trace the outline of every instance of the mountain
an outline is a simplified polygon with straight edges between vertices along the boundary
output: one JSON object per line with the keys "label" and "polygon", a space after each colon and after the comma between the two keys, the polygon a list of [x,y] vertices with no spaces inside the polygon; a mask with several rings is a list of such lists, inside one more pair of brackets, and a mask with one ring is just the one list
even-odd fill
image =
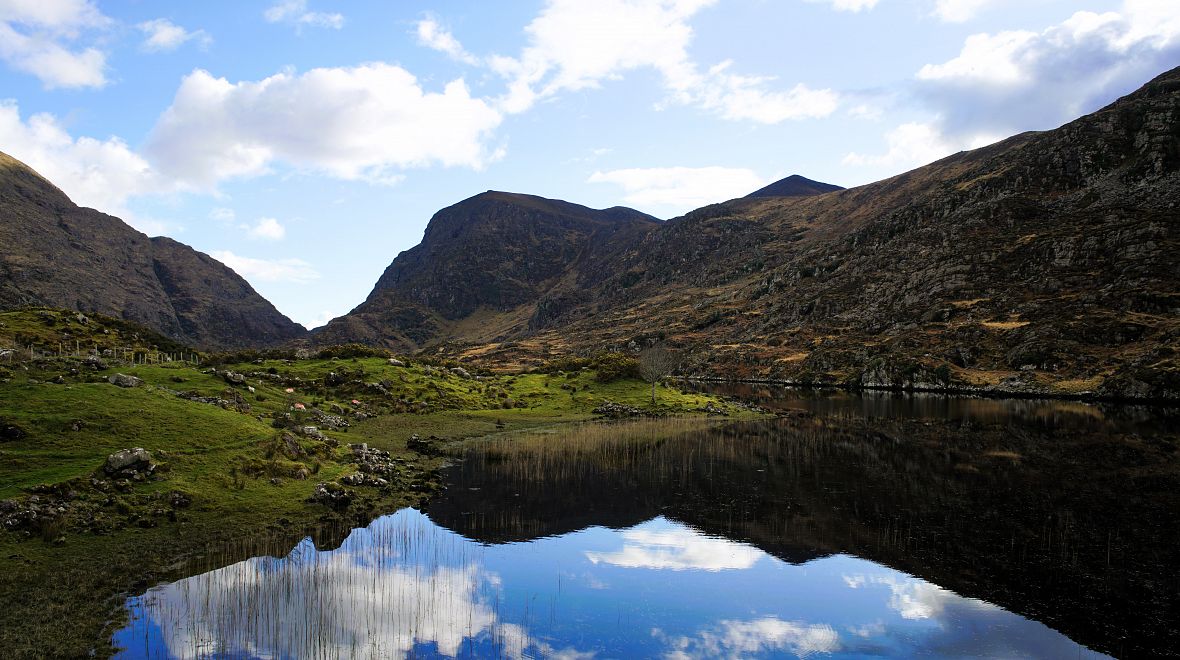
{"label": "mountain", "polygon": [[755,196],[712,205],[661,224],[630,211],[610,222],[589,223],[586,209],[570,217],[561,202],[489,192],[438,212],[421,245],[397,257],[364,305],[330,324],[324,335],[414,348],[446,341],[460,357],[523,365],[552,353],[636,348],[662,336],[682,355],[681,372],[699,375],[871,386],[946,387],[1022,393],[1091,393],[1113,396],[1180,399],[1180,270],[1176,266],[1180,237],[1180,73],[1177,68],[1103,109],[1051,131],[1026,133],[866,186],[809,196]]}
{"label": "mountain", "polygon": [[772,197],[793,197],[818,195],[843,190],[841,186],[816,181],[797,175],[792,175],[770,184],[746,196],[746,199]]}
{"label": "mountain", "polygon": [[360,341],[405,349],[415,349],[433,340],[452,337],[492,339],[515,328],[545,328],[549,318],[584,302],[579,292],[588,280],[603,281],[612,272],[606,263],[661,225],[658,219],[622,206],[599,211],[571,203],[528,195],[487,191],[439,211],[430,219],[421,244],[396,256],[363,304],[317,331],[314,338],[321,343]]}
{"label": "mountain", "polygon": [[20,161],[0,152],[0,276],[0,309],[41,305],[102,314],[137,322],[180,342],[208,350],[273,344],[303,336],[306,331],[276,310],[231,269],[206,255],[166,237],[149,238],[115,217],[76,205],[60,190]]}

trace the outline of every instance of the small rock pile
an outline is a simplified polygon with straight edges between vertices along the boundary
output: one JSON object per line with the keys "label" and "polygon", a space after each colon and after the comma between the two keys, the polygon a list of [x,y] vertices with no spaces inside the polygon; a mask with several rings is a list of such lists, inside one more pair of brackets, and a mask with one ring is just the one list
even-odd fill
{"label": "small rock pile", "polygon": [[594,414],[613,419],[632,417],[646,416],[648,413],[640,409],[625,405],[607,401],[599,405],[592,410]]}
{"label": "small rock pile", "polygon": [[319,503],[334,509],[342,509],[346,508],[350,505],[355,494],[351,491],[338,484],[332,483],[320,483],[316,485],[311,496],[308,500],[311,503]]}
{"label": "small rock pile", "polygon": [[153,463],[151,454],[143,448],[133,448],[119,451],[108,456],[102,470],[112,479],[131,479],[142,482],[156,471],[157,465]]}
{"label": "small rock pile", "polygon": [[353,455],[353,461],[358,467],[359,472],[342,478],[341,482],[347,485],[358,486],[362,485],[375,487],[383,489],[390,487],[400,474],[398,459],[391,459],[389,452],[368,447],[367,443],[349,445]]}
{"label": "small rock pile", "polygon": [[716,406],[711,401],[697,411],[703,412],[710,416],[729,416],[728,412],[721,408]]}

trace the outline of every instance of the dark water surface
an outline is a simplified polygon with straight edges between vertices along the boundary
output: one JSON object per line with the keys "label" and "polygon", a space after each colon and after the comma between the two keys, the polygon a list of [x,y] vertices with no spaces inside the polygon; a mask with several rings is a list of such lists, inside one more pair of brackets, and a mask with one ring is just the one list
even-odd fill
{"label": "dark water surface", "polygon": [[737,391],[790,413],[776,420],[740,423],[658,420],[590,425],[502,438],[472,445],[448,472],[450,487],[423,511],[405,509],[331,541],[305,540],[283,557],[260,556],[156,587],[128,602],[133,621],[114,637],[126,657],[232,658],[371,657],[935,657],[1040,658],[1153,657],[1178,653],[1180,610],[1180,460],[1174,419],[1158,411],[1061,403],[931,399],[892,395],[815,397],[811,392]]}

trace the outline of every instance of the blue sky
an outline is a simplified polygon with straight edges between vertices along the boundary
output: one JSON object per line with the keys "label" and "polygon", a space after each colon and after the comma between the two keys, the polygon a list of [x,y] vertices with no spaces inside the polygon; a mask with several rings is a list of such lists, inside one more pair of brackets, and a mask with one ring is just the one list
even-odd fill
{"label": "blue sky", "polygon": [[46,175],[80,204],[118,215],[146,233],[170,235],[228,263],[291,318],[312,327],[359,305],[394,255],[416,244],[434,211],[487,189],[534,193],[600,208],[623,204],[666,218],[707,203],[733,198],[792,173],[847,186],[862,184],[1025,130],[1048,129],[1092,111],[1180,63],[1180,1],[1167,0],[535,0],[511,2],[331,2],[327,0],[209,1],[0,0],[0,148]]}

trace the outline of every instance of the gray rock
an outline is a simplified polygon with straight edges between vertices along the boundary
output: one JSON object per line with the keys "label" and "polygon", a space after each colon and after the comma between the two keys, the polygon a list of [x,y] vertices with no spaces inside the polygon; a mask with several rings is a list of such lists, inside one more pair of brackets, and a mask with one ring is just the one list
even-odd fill
{"label": "gray rock", "polygon": [[399,367],[404,367],[405,363],[402,361],[395,358],[389,358],[388,362],[390,366]]}
{"label": "gray rock", "polygon": [[117,373],[107,378],[110,383],[123,388],[132,388],[141,386],[143,382],[140,378],[119,373]]}
{"label": "gray rock", "polygon": [[131,468],[148,467],[151,462],[151,454],[146,450],[142,448],[132,448],[123,450],[109,455],[104,466],[104,471],[108,474],[115,474]]}
{"label": "gray rock", "polygon": [[471,374],[465,369],[461,367],[456,367],[449,370],[454,374],[462,378],[467,379],[471,379]]}

